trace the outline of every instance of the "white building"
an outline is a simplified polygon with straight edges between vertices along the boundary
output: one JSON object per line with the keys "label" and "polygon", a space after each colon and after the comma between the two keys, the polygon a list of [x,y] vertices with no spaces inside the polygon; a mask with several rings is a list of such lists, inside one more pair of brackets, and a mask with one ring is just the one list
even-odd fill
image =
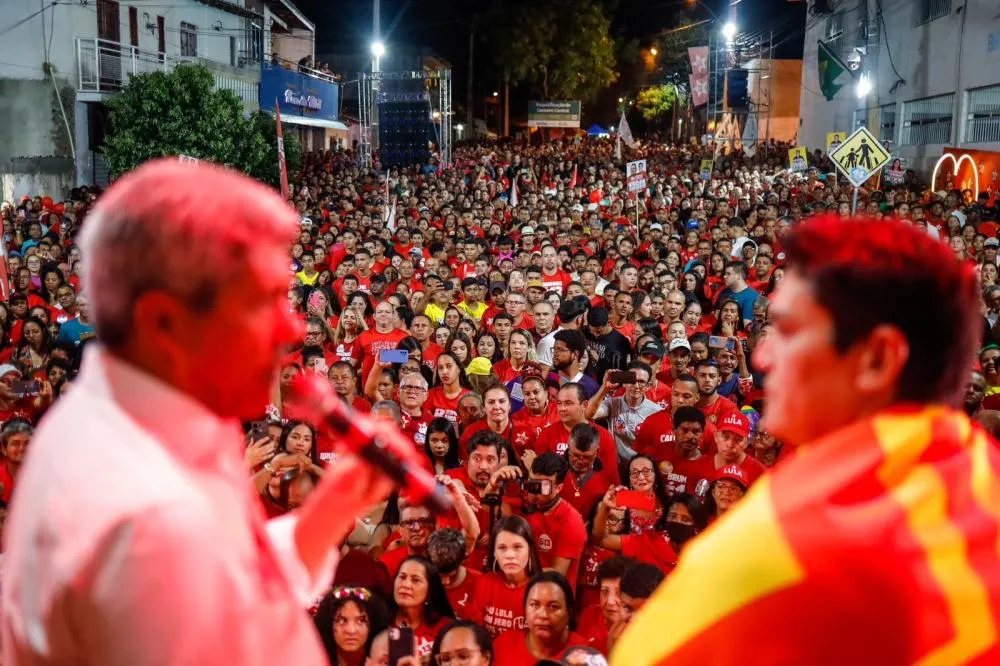
{"label": "white building", "polygon": [[218,88],[230,89],[243,99],[247,112],[258,109],[262,59],[275,54],[294,63],[314,52],[314,26],[287,0],[72,0],[53,3],[34,0],[4,0],[0,24],[0,190],[5,198],[40,193],[62,196],[74,185],[101,182],[107,178],[100,155],[94,151],[103,139],[107,118],[104,104],[134,74],[170,69],[180,63],[199,62],[212,70]]}
{"label": "white building", "polygon": [[[893,156],[907,159],[909,167],[927,175],[945,146],[1000,151],[1000,0],[809,0],[802,78],[800,144],[824,150],[827,132],[850,131],[863,124],[890,145]],[[830,102],[821,94],[817,61],[817,44],[822,38],[845,62],[854,61],[872,79],[873,90],[865,99],[858,99],[853,82],[843,87]]]}

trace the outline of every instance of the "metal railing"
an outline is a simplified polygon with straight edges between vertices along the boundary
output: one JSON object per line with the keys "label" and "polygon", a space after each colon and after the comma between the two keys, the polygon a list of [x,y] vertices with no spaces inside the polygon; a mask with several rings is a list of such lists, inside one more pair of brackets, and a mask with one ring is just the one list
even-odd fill
{"label": "metal railing", "polygon": [[968,91],[967,118],[965,133],[965,141],[969,143],[992,142],[1000,142],[1000,85],[986,88],[982,88]]}
{"label": "metal railing", "polygon": [[76,37],[78,75],[77,88],[80,92],[116,93],[135,75],[159,71],[168,72],[178,65],[186,63],[199,63],[204,65],[213,73],[216,89],[232,90],[251,109],[258,108],[260,70],[256,66],[236,68],[201,58],[187,58],[143,50],[136,47],[98,38]]}

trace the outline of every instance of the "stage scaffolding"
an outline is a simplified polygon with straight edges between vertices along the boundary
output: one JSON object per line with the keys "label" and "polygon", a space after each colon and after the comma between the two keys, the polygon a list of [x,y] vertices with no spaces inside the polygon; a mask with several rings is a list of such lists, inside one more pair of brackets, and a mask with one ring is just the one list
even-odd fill
{"label": "stage scaffolding", "polygon": [[[435,131],[440,162],[445,165],[450,165],[452,158],[453,119],[452,92],[452,69],[420,69],[405,71],[384,71],[361,73],[359,83],[359,104],[361,128],[360,139],[360,149],[362,164],[367,167],[371,164],[373,152],[378,149],[378,103],[406,99],[419,93],[427,100],[430,121]],[[418,82],[423,82],[422,94],[413,89]]]}
{"label": "stage scaffolding", "polygon": [[[757,134],[756,143],[767,149],[770,137],[770,121],[772,109],[772,91],[774,31],[766,30],[755,33],[737,35],[733,42],[729,42],[712,32],[709,41],[710,55],[709,59],[710,73],[709,98],[706,110],[707,124],[718,145],[742,146],[743,130],[749,117],[764,124]],[[748,108],[731,108],[727,101],[729,73],[735,70],[747,71]]]}

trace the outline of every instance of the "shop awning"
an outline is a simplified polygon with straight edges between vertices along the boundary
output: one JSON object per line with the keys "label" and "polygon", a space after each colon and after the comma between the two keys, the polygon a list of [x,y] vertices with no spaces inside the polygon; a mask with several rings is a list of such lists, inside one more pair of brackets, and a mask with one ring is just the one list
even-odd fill
{"label": "shop awning", "polygon": [[306,126],[327,128],[342,131],[348,131],[349,128],[343,123],[336,121],[312,118],[282,113],[281,119],[283,123],[293,124]]}

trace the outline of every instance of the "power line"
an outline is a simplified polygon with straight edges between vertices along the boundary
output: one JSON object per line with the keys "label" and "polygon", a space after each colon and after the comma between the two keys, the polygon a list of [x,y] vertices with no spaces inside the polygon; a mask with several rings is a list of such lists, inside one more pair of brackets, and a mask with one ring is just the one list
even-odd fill
{"label": "power line", "polygon": [[26,23],[38,15],[43,14],[46,10],[55,5],[59,4],[59,0],[53,0],[53,1],[27,16],[0,31],[0,36],[1,36],[17,28]]}

